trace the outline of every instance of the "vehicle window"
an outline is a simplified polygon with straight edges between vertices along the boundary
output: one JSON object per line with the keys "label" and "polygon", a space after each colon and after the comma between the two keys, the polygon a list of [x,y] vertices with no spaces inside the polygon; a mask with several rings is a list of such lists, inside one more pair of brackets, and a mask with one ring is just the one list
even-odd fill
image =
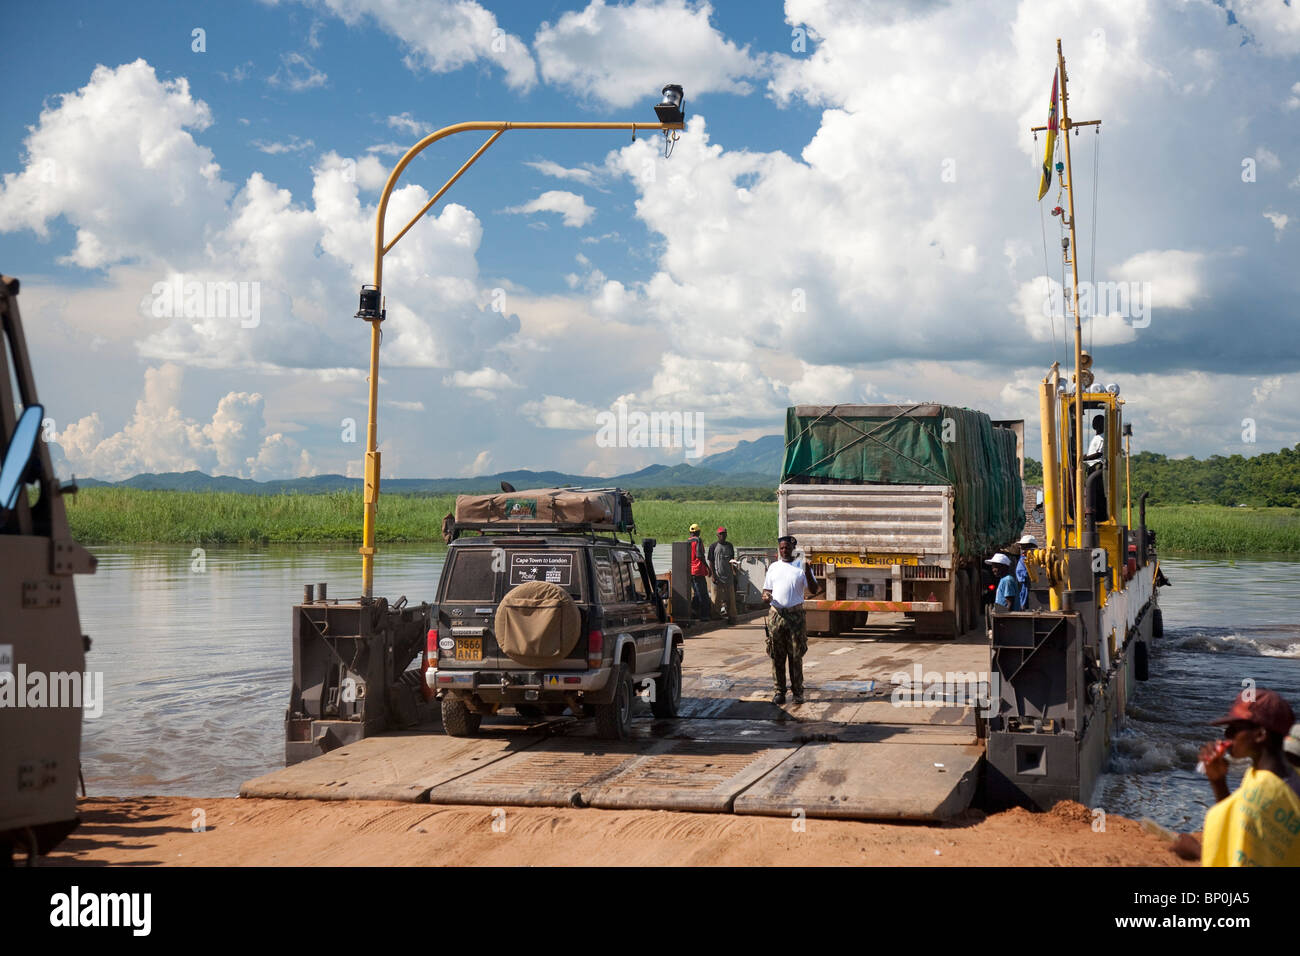
{"label": "vehicle window", "polygon": [[443,573],[447,580],[443,601],[469,601],[490,602],[494,598],[496,574],[492,571],[492,549],[484,548],[455,550],[450,568]]}
{"label": "vehicle window", "polygon": [[617,590],[615,569],[608,549],[594,549],[593,556],[593,562],[595,570],[597,592],[602,603],[614,603],[619,599]]}
{"label": "vehicle window", "polygon": [[649,600],[650,596],[647,590],[645,581],[647,576],[645,566],[639,563],[637,564],[632,564],[628,566],[631,572],[634,594],[634,600],[642,602]]}
{"label": "vehicle window", "polygon": [[565,589],[576,601],[582,598],[581,573],[581,564],[577,550],[567,550],[507,549],[505,557],[508,571],[505,587],[507,591],[520,584],[530,581],[543,581],[556,584]]}

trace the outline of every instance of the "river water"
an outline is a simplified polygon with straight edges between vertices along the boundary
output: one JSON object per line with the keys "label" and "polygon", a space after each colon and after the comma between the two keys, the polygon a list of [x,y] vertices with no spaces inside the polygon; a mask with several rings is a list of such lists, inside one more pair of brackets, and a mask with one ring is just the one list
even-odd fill
{"label": "river water", "polygon": [[[360,593],[360,560],[353,545],[208,548],[201,555],[184,546],[139,545],[92,548],[100,561],[97,574],[75,580],[83,630],[95,640],[86,666],[104,674],[104,714],[84,722],[83,763],[88,793],[104,795],[161,794],[231,797],[245,780],[283,765],[283,715],[289,693],[291,608],[306,583],[328,582],[331,597],[344,598]],[[1211,797],[1209,786],[1194,770],[1199,744],[1219,736],[1207,722],[1225,711],[1244,680],[1276,690],[1300,707],[1300,627],[1291,605],[1300,560],[1267,558],[1228,560],[1184,556],[1163,558],[1162,567],[1175,586],[1161,592],[1166,637],[1151,659],[1151,680],[1140,686],[1092,805],[1180,830],[1198,830]],[[375,594],[432,600],[445,552],[432,545],[387,545],[376,561]]]}

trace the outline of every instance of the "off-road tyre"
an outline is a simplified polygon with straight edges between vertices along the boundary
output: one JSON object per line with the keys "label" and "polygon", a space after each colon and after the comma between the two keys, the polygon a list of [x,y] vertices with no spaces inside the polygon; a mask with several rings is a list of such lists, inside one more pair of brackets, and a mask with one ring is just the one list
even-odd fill
{"label": "off-road tyre", "polygon": [[467,737],[475,735],[478,731],[481,723],[481,715],[470,710],[464,702],[446,695],[441,701],[441,717],[444,731],[447,735],[455,737]]}
{"label": "off-road tyre", "polygon": [[680,648],[673,648],[670,657],[670,663],[662,669],[659,677],[654,679],[654,694],[650,705],[652,713],[658,718],[675,718],[679,713],[681,696],[683,652]]}
{"label": "off-road tyre", "polygon": [[598,738],[610,740],[627,740],[630,734],[631,713],[633,694],[632,682],[625,663],[619,663],[611,677],[614,687],[614,694],[609,703],[595,704],[595,719]]}

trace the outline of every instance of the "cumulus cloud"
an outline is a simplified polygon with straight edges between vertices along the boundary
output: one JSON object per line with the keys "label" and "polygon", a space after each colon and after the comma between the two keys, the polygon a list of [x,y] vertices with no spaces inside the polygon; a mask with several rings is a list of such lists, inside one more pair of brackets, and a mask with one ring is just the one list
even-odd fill
{"label": "cumulus cloud", "polygon": [[559,190],[549,190],[534,199],[521,205],[505,208],[503,212],[514,214],[530,214],[540,212],[551,212],[560,213],[564,226],[578,228],[586,225],[595,215],[595,209],[587,204],[583,197],[571,192]]}
{"label": "cumulus cloud", "polygon": [[543,80],[566,88],[605,107],[623,107],[656,102],[664,82],[682,82],[689,97],[713,92],[750,93],[754,79],[765,71],[762,61],[731,41],[711,24],[713,9],[709,3],[692,4],[682,0],[639,0],[627,5],[607,6],[604,0],[592,0],[584,10],[564,13],[554,24],[542,23],[533,41]]}
{"label": "cumulus cloud", "polygon": [[82,268],[99,268],[137,257],[169,262],[203,253],[210,224],[219,220],[234,189],[222,177],[211,150],[196,143],[192,134],[212,125],[209,106],[193,98],[186,78],[162,81],[143,59],[114,68],[98,66],[82,90],[53,98],[25,139],[26,159],[23,172],[5,174],[0,192],[0,231],[31,230],[45,240],[50,222],[62,216],[76,229],[76,246],[67,258]]}
{"label": "cumulus cloud", "polygon": [[178,365],[166,364],[146,371],[143,392],[128,423],[119,432],[106,436],[98,412],[65,427],[55,435],[61,466],[81,475],[119,481],[139,473],[199,470],[208,473],[260,479],[283,476],[287,471],[306,475],[313,471],[311,455],[282,433],[265,434],[264,399],[259,393],[231,392],[221,398],[211,420],[204,424],[183,416],[177,406],[180,399],[183,371]]}
{"label": "cumulus cloud", "polygon": [[542,428],[562,430],[590,430],[594,432],[599,409],[568,397],[549,395],[544,395],[541,400],[528,401],[522,404],[519,410],[526,420]]}

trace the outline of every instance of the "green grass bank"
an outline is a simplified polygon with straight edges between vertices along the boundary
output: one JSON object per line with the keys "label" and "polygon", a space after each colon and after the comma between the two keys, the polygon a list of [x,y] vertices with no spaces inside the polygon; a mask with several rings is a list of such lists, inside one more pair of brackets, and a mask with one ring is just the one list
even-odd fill
{"label": "green grass bank", "polygon": [[[358,493],[260,496],[235,493],[167,492],[117,488],[87,488],[68,500],[68,515],[74,537],[84,544],[129,543],[226,544],[360,542],[363,503]],[[1300,509],[1277,507],[1241,508],[1202,504],[1148,507],[1148,519],[1163,551],[1187,551],[1213,554],[1300,553]],[[698,522],[710,542],[718,525],[726,525],[731,541],[740,546],[772,546],[777,530],[777,507],[775,501],[712,501],[638,500],[635,505],[639,535],[664,541],[685,539],[690,523]],[[386,495],[380,499],[376,537],[379,542],[441,542],[441,521],[454,502],[453,496],[425,497]]]}

